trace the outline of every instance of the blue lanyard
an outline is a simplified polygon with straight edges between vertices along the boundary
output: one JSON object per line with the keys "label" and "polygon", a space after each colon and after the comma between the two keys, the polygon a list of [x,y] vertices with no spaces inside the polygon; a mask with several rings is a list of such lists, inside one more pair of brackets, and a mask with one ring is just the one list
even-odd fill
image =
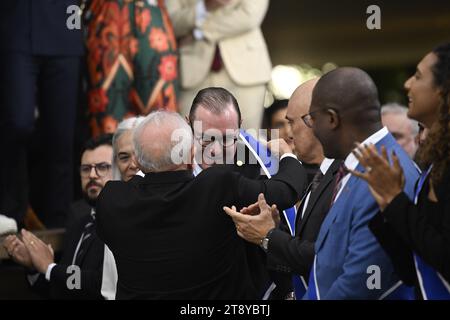
{"label": "blue lanyard", "polygon": [[[443,277],[430,266],[422,260],[423,259],[414,252],[414,260],[415,266],[420,288],[422,295],[425,300],[450,300],[450,286],[443,278]],[[414,201],[415,205],[419,204],[418,203],[418,198],[420,193],[423,188],[425,182],[432,169],[432,166],[430,166],[427,171],[422,174],[418,182],[415,194]]]}
{"label": "blue lanyard", "polygon": [[420,178],[416,187],[416,190],[414,198],[414,202],[417,206],[419,195],[423,187],[426,180],[432,169],[432,164],[428,169],[427,171],[423,172]]}

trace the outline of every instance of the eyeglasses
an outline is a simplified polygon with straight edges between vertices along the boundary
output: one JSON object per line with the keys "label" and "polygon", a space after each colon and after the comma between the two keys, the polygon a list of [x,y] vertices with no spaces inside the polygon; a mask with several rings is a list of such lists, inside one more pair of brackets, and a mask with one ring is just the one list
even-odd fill
{"label": "eyeglasses", "polygon": [[309,113],[302,116],[301,117],[301,118],[307,127],[312,128],[314,123],[314,121],[312,117],[312,114],[316,113],[324,110],[320,109]]}
{"label": "eyeglasses", "polygon": [[111,164],[104,162],[100,162],[102,163],[92,164],[82,164],[80,167],[80,175],[83,177],[87,177],[90,175],[92,168],[94,168],[96,173],[99,177],[103,177],[108,174],[109,171],[111,170],[112,166]]}
{"label": "eyeglasses", "polygon": [[[228,135],[230,136],[223,135],[218,141],[221,146],[225,148],[233,146],[237,141],[238,139],[236,135]],[[218,136],[211,136],[204,134],[201,137],[196,135],[195,137],[200,143],[202,147],[207,147],[207,146],[212,144],[216,141],[217,137]]]}

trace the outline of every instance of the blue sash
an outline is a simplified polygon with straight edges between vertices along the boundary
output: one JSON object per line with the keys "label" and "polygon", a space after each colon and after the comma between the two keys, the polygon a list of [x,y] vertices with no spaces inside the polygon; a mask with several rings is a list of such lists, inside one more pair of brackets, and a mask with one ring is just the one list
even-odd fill
{"label": "blue sash", "polygon": [[[448,282],[436,271],[422,260],[418,255],[414,253],[414,261],[421,292],[424,300],[450,300],[450,286]],[[414,202],[417,206],[419,195],[430,172],[431,173],[432,165],[428,170],[422,174],[418,182],[414,198]]]}
{"label": "blue sash", "polygon": [[[252,136],[245,131],[245,130],[240,129],[240,138],[246,145],[255,157],[267,177],[270,178],[278,171],[278,160],[272,157],[270,150],[267,148]],[[283,211],[284,216],[286,219],[291,235],[295,235],[295,231],[296,211],[295,207],[292,207]]]}
{"label": "blue sash", "polygon": [[[240,129],[240,137],[247,147],[252,153],[258,162],[265,174],[269,179],[278,171],[278,159],[272,157],[270,150],[265,146],[244,130]],[[295,231],[296,211],[295,207],[291,207],[291,208],[284,210],[283,214],[287,222],[288,227],[292,236],[295,236]],[[293,282],[296,296],[299,300],[305,294],[306,290],[305,284],[303,279],[297,275],[293,275]],[[268,288],[274,290],[274,283]],[[266,291],[265,297],[269,296]]]}
{"label": "blue sash", "polygon": [[278,159],[273,157],[269,149],[244,130],[241,128],[239,136],[241,139],[256,158],[260,166],[268,178],[271,178],[271,176],[276,174],[278,170]]}
{"label": "blue sash", "polygon": [[[300,300],[305,294],[308,288],[305,279],[301,276],[297,274],[293,274],[292,277],[292,281],[294,289],[295,297],[296,300]],[[296,228],[295,221],[296,217],[295,219],[297,213],[295,208],[291,206],[291,208],[284,210],[284,215],[288,223],[292,237],[295,237]]]}
{"label": "blue sash", "polygon": [[308,300],[320,300],[320,293],[319,293],[317,281],[316,276],[316,265],[317,255],[315,255],[313,265],[310,273],[308,287]]}
{"label": "blue sash", "polygon": [[[402,283],[402,281],[399,281],[383,293],[377,300],[414,300],[414,292],[413,288],[407,286]],[[309,280],[307,291],[309,300],[320,300],[320,293],[318,287],[317,279],[316,274],[316,268],[317,254],[314,259],[313,267],[312,267],[310,275]]]}

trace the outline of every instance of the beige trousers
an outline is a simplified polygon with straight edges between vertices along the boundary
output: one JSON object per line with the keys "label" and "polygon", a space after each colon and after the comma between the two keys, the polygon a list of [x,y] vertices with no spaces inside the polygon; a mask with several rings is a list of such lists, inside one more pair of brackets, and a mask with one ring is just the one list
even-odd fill
{"label": "beige trousers", "polygon": [[240,86],[233,81],[226,70],[224,68],[219,72],[210,72],[206,79],[201,84],[195,88],[181,90],[179,104],[179,108],[180,112],[183,116],[188,115],[193,100],[199,90],[208,87],[222,87],[230,91],[236,98],[240,107],[243,123],[242,128],[247,129],[251,128],[258,129],[261,127],[262,117],[264,110],[264,101],[266,89],[266,85],[262,84],[251,86]]}

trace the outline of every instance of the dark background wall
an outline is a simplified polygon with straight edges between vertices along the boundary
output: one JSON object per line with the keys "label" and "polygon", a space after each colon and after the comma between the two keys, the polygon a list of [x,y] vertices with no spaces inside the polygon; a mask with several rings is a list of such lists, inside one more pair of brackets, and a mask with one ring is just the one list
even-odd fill
{"label": "dark background wall", "polygon": [[[354,0],[272,0],[262,29],[266,38],[274,65],[281,64],[299,64],[306,63],[319,68],[326,62],[333,62],[340,66],[348,65],[361,67],[370,73],[379,86],[382,103],[393,99],[404,103],[403,82],[410,76],[419,60],[437,44],[446,40],[450,42],[450,0],[419,0],[407,1],[403,0],[377,1]],[[370,4],[377,4],[381,10],[381,30],[368,30],[365,22],[369,16],[365,11]]]}

